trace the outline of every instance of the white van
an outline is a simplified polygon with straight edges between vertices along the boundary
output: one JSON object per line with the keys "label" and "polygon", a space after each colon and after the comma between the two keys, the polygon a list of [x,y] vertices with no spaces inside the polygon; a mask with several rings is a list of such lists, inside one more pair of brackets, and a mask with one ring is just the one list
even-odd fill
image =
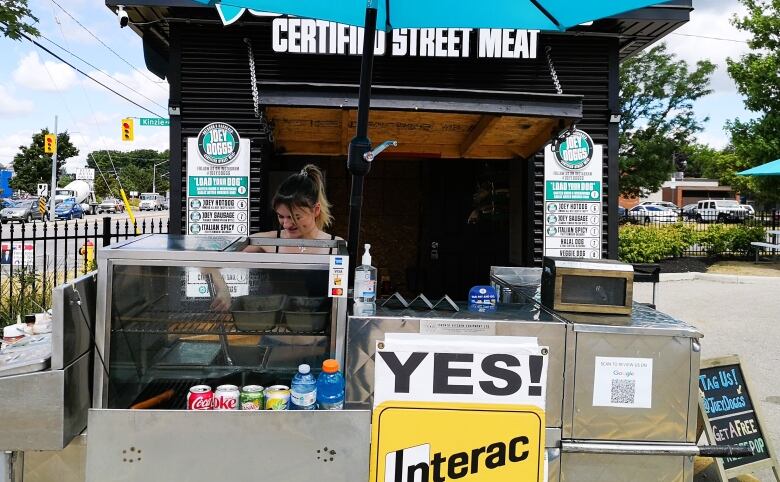
{"label": "white van", "polygon": [[142,193],[139,198],[140,199],[139,210],[142,211],[155,211],[162,210],[162,208],[164,197],[156,193]]}

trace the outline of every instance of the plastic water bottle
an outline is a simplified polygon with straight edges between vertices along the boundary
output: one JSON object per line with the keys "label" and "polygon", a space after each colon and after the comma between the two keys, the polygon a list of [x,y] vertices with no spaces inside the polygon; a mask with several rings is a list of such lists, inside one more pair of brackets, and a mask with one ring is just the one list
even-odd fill
{"label": "plastic water bottle", "polygon": [[322,371],[317,379],[317,403],[320,410],[339,410],[344,408],[345,388],[345,383],[343,375],[339,370],[339,361],[332,359],[328,359],[323,362]]}
{"label": "plastic water bottle", "polygon": [[293,378],[291,384],[291,389],[290,406],[291,410],[315,410],[317,406],[317,380],[311,372],[310,366],[306,364],[301,364],[298,368],[298,372]]}

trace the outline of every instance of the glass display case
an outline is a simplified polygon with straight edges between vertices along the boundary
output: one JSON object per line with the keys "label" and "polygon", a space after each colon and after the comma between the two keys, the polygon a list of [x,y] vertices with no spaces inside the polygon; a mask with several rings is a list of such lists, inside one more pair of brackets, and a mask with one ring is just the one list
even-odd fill
{"label": "glass display case", "polygon": [[[335,358],[343,362],[343,335],[346,312],[346,298],[328,298],[329,261],[332,256],[346,256],[345,243],[341,241],[300,241],[263,238],[262,243],[267,252],[253,253],[243,251],[251,239],[240,237],[226,237],[149,235],[112,246],[102,252],[99,261],[101,272],[108,274],[100,278],[97,329],[97,349],[105,363],[95,359],[96,407],[125,409],[164,394],[152,408],[163,409],[185,409],[188,390],[192,385],[207,384],[213,388],[222,384],[270,386],[276,384],[288,385],[299,364],[307,362],[317,374],[324,359]],[[299,253],[276,253],[276,246],[294,245],[299,246]]]}

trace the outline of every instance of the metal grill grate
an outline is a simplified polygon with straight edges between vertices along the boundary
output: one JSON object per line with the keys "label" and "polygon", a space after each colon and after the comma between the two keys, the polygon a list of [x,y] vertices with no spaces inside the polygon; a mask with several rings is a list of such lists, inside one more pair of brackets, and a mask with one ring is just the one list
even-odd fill
{"label": "metal grill grate", "polygon": [[224,334],[233,335],[276,335],[289,336],[312,335],[327,335],[329,330],[310,331],[292,330],[282,323],[269,330],[244,330],[238,329],[229,314],[220,314],[199,312],[188,313],[164,311],[149,311],[133,317],[123,317],[114,321],[112,332],[153,334],[216,335]]}

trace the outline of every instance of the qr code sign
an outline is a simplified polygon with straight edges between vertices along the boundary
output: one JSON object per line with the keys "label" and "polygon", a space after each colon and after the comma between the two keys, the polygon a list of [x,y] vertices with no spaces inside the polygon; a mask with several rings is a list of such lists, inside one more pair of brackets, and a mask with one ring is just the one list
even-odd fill
{"label": "qr code sign", "polygon": [[611,382],[611,402],[618,404],[635,404],[636,386],[636,380],[612,379]]}

